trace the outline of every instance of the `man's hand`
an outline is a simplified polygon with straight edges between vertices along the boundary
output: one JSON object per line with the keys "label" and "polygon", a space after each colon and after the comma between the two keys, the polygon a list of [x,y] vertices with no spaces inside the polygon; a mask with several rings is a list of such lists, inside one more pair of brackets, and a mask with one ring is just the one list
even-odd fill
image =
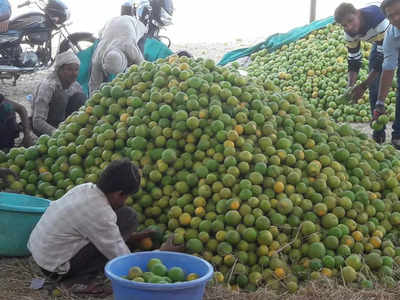
{"label": "man's hand", "polygon": [[373,112],[373,120],[377,120],[378,119],[380,115],[382,115],[386,113],[385,108],[386,107],[382,104],[380,103],[377,103]]}
{"label": "man's hand", "polygon": [[5,32],[9,31],[8,30],[8,26],[9,22],[8,20],[6,21],[0,22],[0,33]]}
{"label": "man's hand", "polygon": [[16,173],[13,171],[9,169],[4,168],[0,168],[0,178],[3,178],[1,179],[6,180],[6,177],[10,175],[15,177],[16,178],[18,177]]}
{"label": "man's hand", "polygon": [[351,92],[350,93],[350,98],[355,104],[361,98],[362,98],[366,90],[366,86],[365,88],[362,84],[359,84],[352,88]]}
{"label": "man's hand", "polygon": [[27,133],[26,134],[25,132],[24,137],[22,141],[22,145],[27,148],[28,147],[32,146],[33,144],[33,140],[31,136],[31,134]]}
{"label": "man's hand", "polygon": [[184,245],[174,245],[173,242],[174,238],[174,234],[170,234],[166,242],[162,244],[159,250],[164,251],[179,252],[183,252],[185,249]]}
{"label": "man's hand", "polygon": [[129,239],[130,240],[132,240],[137,241],[148,237],[152,238],[156,232],[155,230],[151,230],[147,229],[140,232],[136,232],[132,234],[131,235]]}

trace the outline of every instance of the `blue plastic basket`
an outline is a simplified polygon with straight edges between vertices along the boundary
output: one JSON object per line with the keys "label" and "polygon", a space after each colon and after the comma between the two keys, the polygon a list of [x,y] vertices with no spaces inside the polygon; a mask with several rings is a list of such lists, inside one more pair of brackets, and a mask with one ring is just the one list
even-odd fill
{"label": "blue plastic basket", "polygon": [[31,254],[27,248],[27,243],[30,235],[34,227],[42,215],[49,205],[51,201],[44,199],[21,194],[5,193],[0,193],[0,256],[27,256]]}
{"label": "blue plastic basket", "polygon": [[[114,300],[202,300],[206,284],[211,278],[213,274],[213,268],[207,261],[191,255],[173,252],[161,251],[152,251],[150,252],[140,252],[118,257],[108,262],[105,268],[105,274],[111,280],[114,293]],[[169,284],[157,284],[134,282],[120,277],[128,274],[129,269],[134,266],[138,266],[145,271],[147,263],[151,258],[159,258],[168,269],[175,266],[180,267],[187,273],[195,273],[199,275],[198,279],[192,281]]]}

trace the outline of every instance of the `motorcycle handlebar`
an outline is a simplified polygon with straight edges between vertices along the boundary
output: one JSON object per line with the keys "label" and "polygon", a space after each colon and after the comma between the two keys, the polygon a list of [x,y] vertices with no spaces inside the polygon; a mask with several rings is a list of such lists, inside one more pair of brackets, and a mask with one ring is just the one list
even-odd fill
{"label": "motorcycle handlebar", "polygon": [[30,3],[30,1],[29,0],[17,6],[17,8],[21,8],[29,5]]}

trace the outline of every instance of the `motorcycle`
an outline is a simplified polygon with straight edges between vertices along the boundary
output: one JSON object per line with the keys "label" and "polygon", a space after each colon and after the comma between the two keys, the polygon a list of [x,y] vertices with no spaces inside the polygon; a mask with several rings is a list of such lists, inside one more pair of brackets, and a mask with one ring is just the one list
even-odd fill
{"label": "motorcycle", "polygon": [[[13,85],[15,86],[18,79],[22,74],[28,74],[49,68],[54,62],[56,53],[61,53],[71,49],[77,53],[91,45],[97,40],[91,33],[85,32],[69,33],[66,22],[70,16],[69,8],[60,0],[29,0],[17,6],[20,8],[34,4],[41,12],[30,12],[16,17],[9,22],[9,28],[8,32],[0,33],[0,79],[13,79]],[[58,49],[54,52],[53,45],[53,38],[58,37]]]}
{"label": "motorcycle", "polygon": [[172,0],[132,0],[124,3],[121,7],[121,15],[129,15],[134,16],[146,26],[147,30],[146,36],[149,38],[152,38],[164,43],[169,49],[171,45],[171,40],[166,36],[160,34],[160,30],[167,26],[172,25],[172,16],[174,9]]}

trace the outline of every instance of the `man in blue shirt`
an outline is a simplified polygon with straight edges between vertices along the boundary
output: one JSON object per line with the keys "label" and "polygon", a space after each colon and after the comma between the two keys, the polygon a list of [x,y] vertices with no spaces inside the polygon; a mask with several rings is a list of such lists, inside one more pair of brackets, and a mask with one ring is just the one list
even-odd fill
{"label": "man in blue shirt", "polygon": [[11,8],[10,4],[8,0],[0,0],[0,33],[8,31],[8,21],[11,16]]}
{"label": "man in blue shirt", "polygon": [[[367,88],[369,88],[369,94],[371,109],[372,113],[374,109],[378,94],[379,78],[381,73],[384,54],[383,53],[383,43],[385,32],[389,26],[389,22],[379,7],[375,5],[368,6],[357,10],[351,3],[342,3],[336,9],[334,15],[335,21],[343,27],[344,31],[344,36],[348,50],[348,86],[352,88],[351,98],[355,101],[362,97]],[[369,42],[373,44],[369,59],[369,73],[368,78],[356,86],[357,77],[362,64],[362,60],[361,41]],[[385,142],[385,130],[373,131],[373,137],[376,142],[381,143]]]}
{"label": "man in blue shirt", "polygon": [[384,102],[392,86],[392,82],[396,68],[397,68],[397,97],[396,104],[395,119],[393,124],[392,141],[393,146],[400,150],[400,74],[400,70],[398,67],[399,62],[400,40],[400,0],[384,0],[381,5],[381,8],[391,24],[386,32],[385,40],[383,44],[384,52],[384,61],[382,67],[382,72],[377,102],[374,111],[374,119],[377,119],[380,115],[385,113],[385,109]]}

